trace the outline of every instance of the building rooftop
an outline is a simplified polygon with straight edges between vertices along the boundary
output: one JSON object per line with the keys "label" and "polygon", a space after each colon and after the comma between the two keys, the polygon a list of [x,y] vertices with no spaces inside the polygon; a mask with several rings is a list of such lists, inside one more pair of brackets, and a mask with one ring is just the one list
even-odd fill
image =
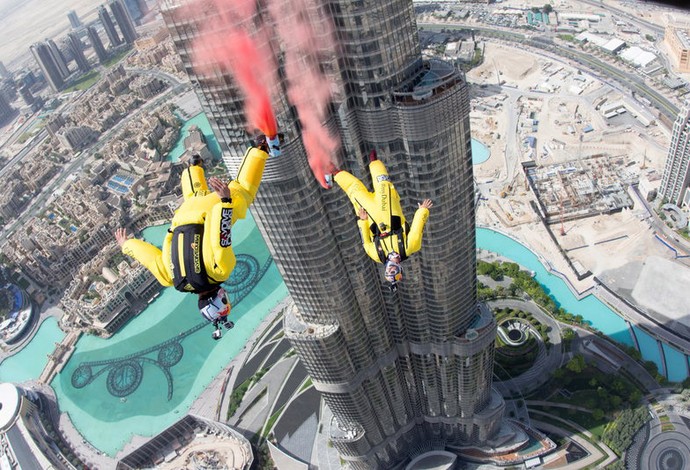
{"label": "building rooftop", "polygon": [[674,29],[674,32],[679,41],[684,49],[690,49],[690,36],[688,35],[688,31],[684,29]]}
{"label": "building rooftop", "polygon": [[620,55],[624,59],[642,67],[645,67],[649,64],[656,59],[656,55],[651,52],[647,51],[636,46],[634,46],[624,50]]}
{"label": "building rooftop", "polygon": [[632,292],[632,297],[643,306],[661,314],[670,319],[690,328],[690,303],[688,299],[686,290],[690,283],[690,268],[670,260],[650,255],[645,261],[641,272]]}
{"label": "building rooftop", "polygon": [[21,397],[16,386],[10,383],[0,383],[0,432],[6,432],[14,423],[17,419],[21,401]]}

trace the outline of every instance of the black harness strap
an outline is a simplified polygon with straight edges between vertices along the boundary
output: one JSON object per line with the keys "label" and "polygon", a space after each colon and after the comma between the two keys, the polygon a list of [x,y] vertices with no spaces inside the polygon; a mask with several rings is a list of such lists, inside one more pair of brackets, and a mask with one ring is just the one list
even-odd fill
{"label": "black harness strap", "polygon": [[173,284],[176,289],[182,292],[201,293],[212,289],[220,283],[210,281],[205,268],[202,256],[203,250],[203,224],[188,224],[176,227],[173,231],[173,237],[171,245],[171,259],[173,270]]}

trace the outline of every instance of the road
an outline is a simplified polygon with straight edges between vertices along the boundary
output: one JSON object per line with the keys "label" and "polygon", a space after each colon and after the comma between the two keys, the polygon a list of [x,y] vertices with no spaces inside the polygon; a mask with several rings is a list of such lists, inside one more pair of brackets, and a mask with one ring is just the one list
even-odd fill
{"label": "road", "polygon": [[0,177],[3,177],[16,163],[20,161],[32,150],[37,146],[41,145],[48,136],[48,132],[43,128],[35,137],[33,141],[29,144],[22,148],[17,154],[0,169]]}
{"label": "road", "polygon": [[616,8],[607,4],[602,3],[601,0],[579,0],[581,3],[603,9],[621,16],[623,18],[639,27],[644,28],[656,34],[663,36],[665,28],[641,19],[624,10]]}
{"label": "road", "polygon": [[[18,227],[34,216],[42,209],[49,198],[55,195],[57,189],[66,182],[66,177],[81,169],[88,159],[110,141],[111,137],[118,132],[133,119],[141,114],[161,105],[163,101],[169,101],[170,97],[185,91],[190,86],[175,79],[177,84],[131,113],[127,118],[122,120],[100,137],[98,142],[92,147],[86,150],[63,168],[59,174],[33,199],[30,207],[17,217],[13,223],[4,227],[0,231],[0,246],[3,246]],[[170,76],[161,72],[153,75]]]}
{"label": "road", "polygon": [[419,23],[419,27],[430,30],[451,29],[473,31],[488,39],[494,39],[519,44],[520,49],[526,46],[552,54],[554,58],[563,61],[567,59],[576,63],[604,82],[612,86],[625,94],[631,95],[634,93],[648,100],[658,111],[672,120],[678,116],[679,108],[672,103],[661,94],[647,85],[644,80],[637,74],[624,71],[619,64],[609,64],[593,56],[570,47],[564,47],[554,42],[552,38],[545,35],[541,36],[528,35],[486,27],[472,26],[460,23],[453,24]]}
{"label": "road", "polygon": [[492,309],[507,308],[529,312],[541,323],[551,327],[548,333],[549,341],[552,345],[547,351],[539,338],[541,351],[532,367],[521,375],[502,382],[494,383],[503,393],[512,394],[511,389],[524,394],[538,387],[551,377],[549,373],[560,367],[563,361],[563,349],[561,343],[561,328],[560,323],[544,312],[533,302],[514,299],[501,299],[487,302]]}

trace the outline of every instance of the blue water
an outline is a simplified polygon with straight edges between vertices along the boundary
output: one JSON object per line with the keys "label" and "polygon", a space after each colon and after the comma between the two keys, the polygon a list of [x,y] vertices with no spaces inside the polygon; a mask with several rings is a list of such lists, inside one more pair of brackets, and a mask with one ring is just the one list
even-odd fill
{"label": "blue water", "polygon": [[662,348],[663,348],[668,370],[667,373],[667,377],[670,381],[677,382],[683,381],[688,375],[686,364],[686,359],[683,353],[662,342]]}
{"label": "blue water", "polygon": [[[620,343],[630,346],[635,346],[626,322],[621,317],[593,295],[588,295],[579,301],[561,278],[550,273],[544,266],[537,256],[522,244],[507,236],[486,228],[477,228],[477,247],[497,253],[535,272],[535,278],[556,301],[558,305],[570,313],[580,315],[595,328]],[[663,370],[659,349],[656,340],[637,327],[633,328],[639,344],[642,357],[655,363],[661,373]],[[686,365],[682,354],[666,346],[665,349],[668,369],[667,378],[675,381],[682,380],[688,376]]]}
{"label": "blue water", "polygon": [[652,361],[656,364],[659,372],[663,375],[664,370],[657,341],[649,335],[645,333],[638,327],[633,325],[632,328],[637,339],[641,351],[643,351],[643,356],[645,360]]}
{"label": "blue water", "polygon": [[[247,218],[233,225],[233,246],[239,262],[234,272],[255,286],[237,303],[231,295],[233,303],[230,317],[235,323],[235,329],[225,331],[220,341],[211,339],[212,328],[198,313],[196,296],[181,293],[172,288],[164,289],[161,294],[148,308],[108,340],[86,335],[80,339],[72,356],[63,370],[51,383],[56,392],[61,410],[68,412],[75,426],[88,441],[108,455],[115,456],[134,435],[151,436],[156,435],[184,415],[207,386],[242,349],[255,330],[272,309],[289,294],[250,213]],[[163,344],[179,344],[181,356],[169,367],[162,367]],[[137,366],[141,380],[133,391],[123,396],[112,393],[111,386],[125,384],[137,375]],[[144,237],[159,247],[167,230],[166,225],[144,230]],[[269,266],[262,277],[253,276],[255,271],[243,269],[242,256],[251,256],[261,266]],[[74,383],[75,377],[87,366],[92,381],[82,387]],[[139,367],[123,356],[137,354]],[[118,368],[113,364],[122,364],[118,377]]]}
{"label": "blue water", "polygon": [[182,154],[185,153],[184,140],[189,134],[189,129],[194,125],[198,126],[205,137],[210,151],[217,158],[222,158],[222,151],[213,133],[211,125],[208,119],[204,113],[200,113],[191,119],[185,122],[181,129],[181,133],[177,143],[169,153],[166,158],[167,161],[177,162]]}
{"label": "blue water", "polygon": [[570,313],[581,316],[596,328],[617,341],[630,346],[634,345],[625,321],[603,303],[591,294],[579,301],[561,278],[549,272],[534,253],[517,241],[509,237],[489,229],[477,228],[477,247],[498,253],[535,272],[535,278],[556,301],[556,303]]}
{"label": "blue water", "polygon": [[488,147],[478,140],[473,138],[471,141],[472,161],[473,165],[480,164],[484,162],[489,158],[490,154]]}
{"label": "blue water", "polygon": [[56,343],[60,343],[66,335],[57,325],[57,321],[54,317],[50,317],[43,321],[32,340],[20,351],[14,355],[7,358],[0,365],[0,382],[9,382],[20,383],[27,380],[38,379],[41,373],[47,364],[48,360],[47,356],[54,351]]}

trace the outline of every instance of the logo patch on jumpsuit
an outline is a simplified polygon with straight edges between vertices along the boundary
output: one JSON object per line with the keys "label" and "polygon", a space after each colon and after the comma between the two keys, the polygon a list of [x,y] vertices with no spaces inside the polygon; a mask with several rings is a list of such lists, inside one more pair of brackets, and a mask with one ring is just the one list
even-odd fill
{"label": "logo patch on jumpsuit", "polygon": [[231,246],[231,236],[232,214],[232,208],[222,208],[221,214],[220,233],[220,247],[227,247]]}

